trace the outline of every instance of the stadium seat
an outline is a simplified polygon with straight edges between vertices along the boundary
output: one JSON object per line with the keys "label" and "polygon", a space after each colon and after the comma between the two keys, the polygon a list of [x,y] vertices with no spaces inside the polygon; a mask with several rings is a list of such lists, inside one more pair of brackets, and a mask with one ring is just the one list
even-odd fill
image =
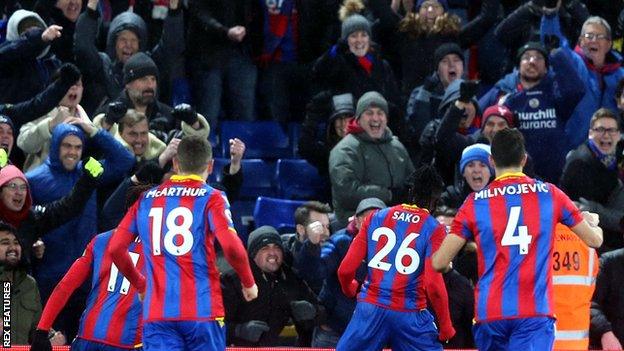
{"label": "stadium seat", "polygon": [[269,225],[274,227],[281,233],[294,232],[295,228],[295,224],[294,211],[300,206],[306,202],[300,201],[266,197],[261,196],[257,199],[254,210],[253,215],[255,227],[259,227],[263,225]]}
{"label": "stadium seat", "polygon": [[222,170],[224,166],[228,164],[231,160],[228,158],[214,158],[213,171],[209,176],[208,178],[208,182],[218,182],[218,183],[222,182],[223,176]]}
{"label": "stadium seat", "polygon": [[268,121],[242,122],[244,121],[225,121],[221,123],[220,139],[223,157],[229,157],[229,145],[228,140],[234,138],[240,138],[246,145],[245,158],[258,158],[273,159],[293,157],[293,148],[291,145],[289,136],[278,122]]}
{"label": "stadium seat", "polygon": [[301,132],[301,123],[296,122],[292,122],[288,124],[288,131],[290,140],[290,144],[292,149],[292,153],[293,157],[299,157],[298,154],[298,145]]}
{"label": "stadium seat", "polygon": [[249,233],[252,226],[253,216],[256,201],[252,200],[237,200],[232,202],[230,208],[232,215],[232,219],[236,230],[243,243],[246,244]]}
{"label": "stadium seat", "polygon": [[279,159],[277,162],[275,177],[275,182],[277,190],[277,196],[281,198],[290,199],[294,199],[317,200],[325,197],[323,193],[327,186],[319,174],[316,168],[305,160],[301,159]]}
{"label": "stadium seat", "polygon": [[239,195],[240,199],[250,200],[254,200],[259,196],[275,196],[275,188],[273,184],[273,180],[275,172],[275,162],[267,161],[260,159],[242,159],[241,164],[243,175],[243,183]]}

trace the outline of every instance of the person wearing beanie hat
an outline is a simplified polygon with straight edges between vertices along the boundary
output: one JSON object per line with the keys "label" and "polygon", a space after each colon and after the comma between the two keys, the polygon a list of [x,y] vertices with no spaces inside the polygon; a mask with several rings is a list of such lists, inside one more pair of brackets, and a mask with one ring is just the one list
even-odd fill
{"label": "person wearing beanie hat", "polygon": [[377,197],[386,203],[396,203],[401,201],[401,197],[405,192],[404,181],[414,169],[413,165],[405,147],[393,134],[392,130],[388,126],[388,104],[385,98],[379,92],[369,91],[361,96],[356,106],[356,117],[347,127],[348,134],[330,151],[329,166],[330,178],[332,186],[333,207],[336,212],[339,224],[346,226],[349,218],[355,211],[360,200],[369,197]]}
{"label": "person wearing beanie hat", "polygon": [[341,27],[341,39],[346,40],[352,34],[356,32],[361,31],[365,32],[371,38],[371,25],[368,19],[361,15],[357,14],[352,14],[343,21]]}
{"label": "person wearing beanie hat", "polygon": [[158,68],[152,59],[145,53],[140,52],[129,58],[123,68],[124,78],[125,90],[135,109],[141,112],[145,112],[148,106],[157,102],[158,80]]}
{"label": "person wearing beanie hat", "polygon": [[461,79],[464,72],[464,57],[463,52],[457,44],[453,43],[445,43],[438,47],[434,54],[435,67],[437,67],[437,77],[445,89],[449,86],[448,85],[457,79]]}
{"label": "person wearing beanie hat", "polygon": [[156,80],[158,76],[158,69],[154,61],[146,54],[142,52],[138,52],[130,57],[126,62],[123,67],[124,79],[124,84],[128,84],[133,81],[147,76],[153,76]]}
{"label": "person wearing beanie hat", "polygon": [[[79,16],[76,25],[73,51],[76,57],[76,62],[83,74],[83,81],[85,85],[85,96],[83,105],[90,116],[99,113],[98,109],[102,107],[102,101],[108,99],[117,99],[127,82],[124,78],[123,66],[135,53],[144,52],[153,57],[158,67],[170,67],[173,62],[183,55],[185,48],[185,41],[180,39],[185,28],[183,15],[179,0],[167,1],[169,7],[162,25],[163,35],[159,35],[160,41],[152,48],[148,47],[150,35],[147,25],[141,16],[134,12],[130,11],[121,12],[111,19],[109,13],[100,11],[100,0],[85,1],[86,7]],[[96,38],[100,22],[110,23],[106,36],[106,45],[104,52],[99,52]],[[173,123],[162,128],[170,130],[176,127]]]}
{"label": "person wearing beanie hat", "polygon": [[[523,55],[528,51],[534,51],[531,53],[534,57],[535,54],[541,54],[541,58],[545,62],[546,69],[548,66],[549,55],[546,48],[542,43],[538,42],[528,42],[519,48],[516,55],[516,60],[517,58],[519,64],[521,64],[524,58],[525,62],[531,55],[527,56]],[[539,60],[540,58],[534,58],[535,59]]]}
{"label": "person wearing beanie hat", "polygon": [[478,143],[467,147],[463,150],[460,162],[460,172],[472,191],[477,191],[483,189],[489,182],[491,177],[494,173],[493,167],[489,164],[489,158],[491,154],[490,146],[485,144]]}
{"label": "person wearing beanie hat", "polygon": [[483,113],[481,125],[481,134],[491,143],[494,134],[500,130],[507,128],[513,128],[516,126],[514,113],[506,106],[497,104],[489,107]]}
{"label": "person wearing beanie hat", "polygon": [[[247,250],[250,258],[254,259],[259,251],[266,246],[273,244],[283,252],[283,244],[280,235],[274,227],[266,225],[255,229],[249,235],[247,242]],[[259,265],[257,261],[258,266],[269,271],[274,272],[278,269],[281,264],[281,256],[279,260],[268,262],[263,262]]]}
{"label": "person wearing beanie hat", "polygon": [[[250,261],[251,270],[258,289],[257,298],[248,302],[243,299],[240,279],[231,269],[225,271],[221,276],[221,283],[225,313],[225,318],[227,345],[240,346],[273,346],[278,344],[279,335],[291,319],[293,321],[301,338],[310,338],[313,330],[319,307],[316,295],[304,281],[296,275],[288,264],[284,264],[284,249],[280,235],[274,227],[266,225],[258,228],[251,232],[247,241],[247,250]],[[300,346],[309,346],[309,343]]]}
{"label": "person wearing beanie hat", "polygon": [[357,14],[353,14],[345,19],[342,24],[341,36],[341,40],[346,42],[351,53],[359,58],[363,58],[369,52],[371,44],[371,29],[369,21],[364,17]]}
{"label": "person wearing beanie hat", "polygon": [[388,114],[388,104],[385,98],[379,93],[375,91],[370,91],[361,96],[357,103],[355,114],[356,120],[359,120],[363,113],[372,108],[376,108],[380,109],[384,113],[387,118]]}

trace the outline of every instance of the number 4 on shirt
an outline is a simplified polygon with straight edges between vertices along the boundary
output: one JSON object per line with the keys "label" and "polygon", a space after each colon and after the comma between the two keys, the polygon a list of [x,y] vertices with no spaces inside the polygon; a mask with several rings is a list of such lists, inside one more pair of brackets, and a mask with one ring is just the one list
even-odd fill
{"label": "number 4 on shirt", "polygon": [[[507,223],[501,242],[501,246],[510,246],[519,245],[518,252],[521,255],[527,255],[529,248],[532,238],[532,236],[528,234],[528,230],[527,226],[518,226],[518,224],[521,208],[520,206],[513,206],[510,210]],[[514,235],[517,228],[518,235]]]}

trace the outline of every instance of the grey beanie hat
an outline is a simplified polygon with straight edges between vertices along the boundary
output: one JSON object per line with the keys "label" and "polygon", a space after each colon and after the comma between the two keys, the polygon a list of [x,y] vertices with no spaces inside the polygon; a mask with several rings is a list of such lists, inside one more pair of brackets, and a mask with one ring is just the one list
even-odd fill
{"label": "grey beanie hat", "polygon": [[270,244],[275,244],[280,247],[283,252],[283,245],[281,237],[275,228],[271,226],[266,225],[255,229],[249,235],[247,242],[247,250],[250,258],[254,258],[257,253],[264,247]]}
{"label": "grey beanie hat", "polygon": [[366,198],[360,201],[356,209],[355,215],[358,216],[360,215],[367,210],[372,209],[382,209],[387,207],[385,203],[380,199],[375,197],[370,197],[372,198]]}
{"label": "grey beanie hat", "polygon": [[346,39],[351,34],[357,31],[365,31],[371,37],[371,26],[369,21],[365,17],[358,14],[353,14],[345,19],[342,23],[341,34],[341,39]]}
{"label": "grey beanie hat", "polygon": [[355,116],[356,120],[360,118],[361,114],[366,110],[371,107],[377,107],[382,109],[385,113],[387,117],[389,113],[388,104],[385,98],[379,93],[375,91],[370,91],[363,94],[360,98],[357,103],[356,112]]}

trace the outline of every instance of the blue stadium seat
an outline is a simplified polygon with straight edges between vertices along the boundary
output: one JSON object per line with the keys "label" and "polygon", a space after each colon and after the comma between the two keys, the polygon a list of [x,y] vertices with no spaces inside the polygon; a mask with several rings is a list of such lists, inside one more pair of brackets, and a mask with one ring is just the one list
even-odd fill
{"label": "blue stadium seat", "polygon": [[240,199],[253,200],[260,196],[275,196],[275,188],[273,182],[275,171],[275,162],[267,161],[260,159],[242,159],[241,164],[243,175],[243,183],[239,195]]}
{"label": "blue stadium seat", "polygon": [[228,164],[231,160],[228,158],[214,158],[213,172],[209,175],[208,180],[208,182],[222,182],[223,176],[222,170],[224,166]]}
{"label": "blue stadium seat", "polygon": [[277,196],[281,198],[292,199],[319,200],[326,197],[322,192],[326,189],[326,185],[315,167],[303,159],[279,159],[277,162],[275,177],[275,182],[277,190]]}
{"label": "blue stadium seat", "polygon": [[249,232],[251,228],[253,220],[253,216],[256,200],[237,200],[232,202],[230,209],[232,214],[232,218],[234,225],[240,239],[246,244]]}
{"label": "blue stadium seat", "polygon": [[221,124],[220,138],[223,157],[229,157],[229,145],[228,140],[234,138],[240,138],[246,145],[246,151],[244,157],[249,158],[262,158],[273,159],[293,157],[293,149],[291,145],[289,136],[278,122],[268,121],[256,121],[252,122],[234,121],[223,121]]}
{"label": "blue stadium seat", "polygon": [[256,228],[266,224],[274,227],[281,233],[294,232],[295,228],[295,224],[294,211],[300,206],[306,202],[302,201],[299,201],[266,197],[260,197],[257,198],[253,214],[255,226]]}
{"label": "blue stadium seat", "polygon": [[290,143],[291,144],[292,152],[293,157],[299,157],[298,154],[298,144],[301,132],[301,123],[296,122],[292,122],[288,124]]}

